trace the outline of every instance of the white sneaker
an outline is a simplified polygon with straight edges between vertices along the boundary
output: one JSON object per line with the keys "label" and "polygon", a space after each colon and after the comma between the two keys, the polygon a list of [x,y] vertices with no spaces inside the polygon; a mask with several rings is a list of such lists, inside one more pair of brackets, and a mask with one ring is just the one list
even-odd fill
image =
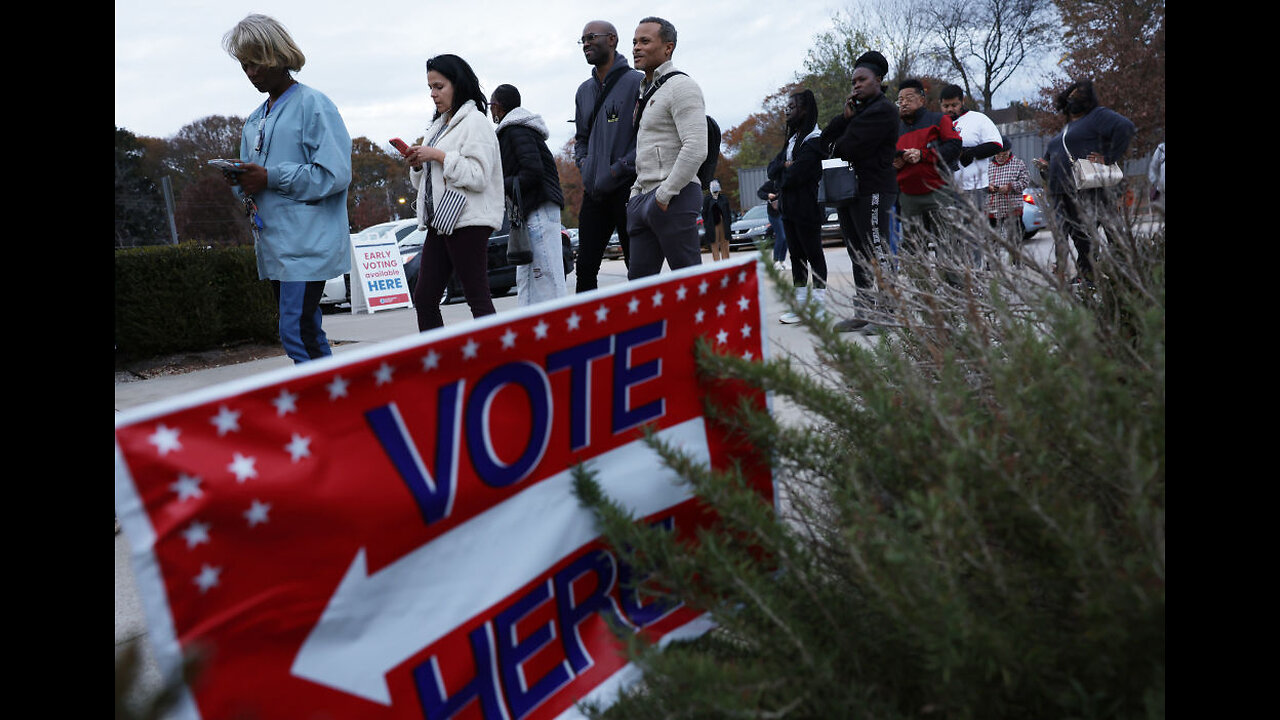
{"label": "white sneaker", "polygon": [[800,322],[801,319],[799,315],[789,311],[782,314],[779,318],[779,322],[786,324],[794,324]]}

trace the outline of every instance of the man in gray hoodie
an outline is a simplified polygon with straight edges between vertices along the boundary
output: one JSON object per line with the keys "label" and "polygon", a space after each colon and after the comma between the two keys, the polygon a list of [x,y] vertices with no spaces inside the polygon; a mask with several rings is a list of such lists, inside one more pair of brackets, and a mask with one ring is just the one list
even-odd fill
{"label": "man in gray hoodie", "polygon": [[576,292],[596,289],[598,273],[606,244],[614,230],[618,233],[625,263],[629,264],[630,245],[626,222],[626,204],[635,174],[635,142],[630,123],[642,77],[616,49],[618,38],[614,25],[604,21],[592,21],[585,26],[580,40],[585,58],[593,68],[590,77],[579,86],[575,99],[576,108],[574,158],[582,177],[584,192],[579,217],[579,246],[576,267]]}

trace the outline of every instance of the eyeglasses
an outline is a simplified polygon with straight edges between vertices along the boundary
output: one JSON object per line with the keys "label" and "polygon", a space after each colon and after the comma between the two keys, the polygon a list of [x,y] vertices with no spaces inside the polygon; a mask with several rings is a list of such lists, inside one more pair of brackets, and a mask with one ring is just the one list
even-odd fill
{"label": "eyeglasses", "polygon": [[606,37],[613,36],[615,33],[589,33],[578,39],[577,44],[583,45],[591,42],[600,37]]}

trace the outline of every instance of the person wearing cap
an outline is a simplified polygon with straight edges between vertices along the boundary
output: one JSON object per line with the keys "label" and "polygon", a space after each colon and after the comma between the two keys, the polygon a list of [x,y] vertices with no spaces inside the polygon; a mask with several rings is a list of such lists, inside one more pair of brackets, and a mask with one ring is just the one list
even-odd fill
{"label": "person wearing cap", "polygon": [[1024,162],[1013,154],[1007,138],[1001,137],[1001,144],[1003,149],[991,158],[988,169],[988,183],[985,207],[991,227],[995,229],[1010,251],[1014,265],[1018,264],[1019,249],[1022,234],[1021,219],[1023,208],[1022,192],[1030,183],[1029,172]]}
{"label": "person wearing cap", "polygon": [[961,139],[948,115],[927,109],[927,96],[922,80],[908,77],[900,83],[896,102],[899,114],[899,131],[893,163],[897,171],[899,216],[902,222],[899,247],[900,253],[925,254],[930,239],[935,237],[939,228],[938,215],[948,200],[946,193],[948,179],[951,163],[955,162],[961,150]]}
{"label": "person wearing cap", "polygon": [[704,198],[702,212],[704,234],[711,251],[712,261],[728,259],[730,251],[728,233],[728,228],[731,218],[731,212],[727,197],[721,194],[721,185],[718,179],[712,179],[709,188],[709,194]]}
{"label": "person wearing cap", "polygon": [[886,260],[892,221],[892,209],[896,201],[898,187],[893,162],[899,122],[897,108],[884,95],[882,81],[888,70],[888,63],[882,54],[873,50],[862,54],[855,62],[850,94],[841,113],[830,120],[820,137],[821,146],[831,148],[831,154],[853,164],[857,186],[856,197],[852,202],[838,206],[837,213],[852,265],[857,293],[855,304],[857,315],[835,322],[836,330],[844,332],[866,329],[869,325],[866,315],[875,303],[872,296],[875,279],[872,263],[878,247]]}

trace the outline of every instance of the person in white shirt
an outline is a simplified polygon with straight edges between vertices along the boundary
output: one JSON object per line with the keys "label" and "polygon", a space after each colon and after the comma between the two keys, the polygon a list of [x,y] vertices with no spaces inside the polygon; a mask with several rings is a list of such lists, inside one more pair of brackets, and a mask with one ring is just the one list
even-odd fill
{"label": "person in white shirt", "polygon": [[[944,87],[940,94],[940,104],[942,112],[950,116],[955,130],[961,136],[962,148],[954,175],[957,191],[961,199],[976,210],[970,214],[985,226],[985,214],[982,210],[986,205],[990,158],[1003,150],[1001,134],[993,121],[981,112],[964,109],[963,104],[964,92],[960,86],[952,84]],[[982,267],[982,254],[979,248],[973,247],[967,256],[975,267]]]}

